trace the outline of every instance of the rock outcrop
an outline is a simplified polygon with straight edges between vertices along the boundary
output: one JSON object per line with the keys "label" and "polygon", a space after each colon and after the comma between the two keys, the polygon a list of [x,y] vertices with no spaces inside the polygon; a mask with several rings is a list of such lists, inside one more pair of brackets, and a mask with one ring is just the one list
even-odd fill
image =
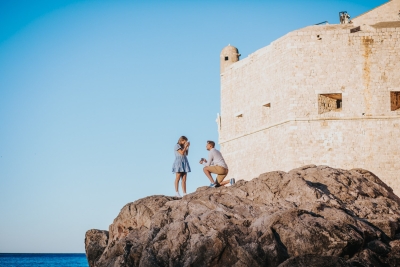
{"label": "rock outcrop", "polygon": [[400,200],[387,185],[372,173],[363,169],[344,170],[327,167],[310,165],[287,172],[278,171],[266,173],[250,181],[238,181],[234,186],[214,188],[202,187],[195,192],[180,199],[166,196],[152,196],[127,204],[110,226],[108,236],[106,231],[91,230],[86,233],[86,253],[91,267],[114,266],[281,266],[400,266]]}

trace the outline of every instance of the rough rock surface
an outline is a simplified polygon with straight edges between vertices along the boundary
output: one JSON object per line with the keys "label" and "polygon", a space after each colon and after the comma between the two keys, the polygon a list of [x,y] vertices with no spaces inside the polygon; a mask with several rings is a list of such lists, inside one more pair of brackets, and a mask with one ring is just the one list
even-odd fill
{"label": "rough rock surface", "polygon": [[91,266],[95,266],[95,263],[100,257],[103,253],[107,246],[108,241],[109,237],[108,231],[105,231],[93,229],[88,231],[87,231],[85,239],[85,247],[87,258],[90,267]]}
{"label": "rough rock surface", "polygon": [[372,173],[362,169],[344,170],[321,166],[310,165],[287,172],[278,171],[266,173],[250,181],[238,181],[234,186],[214,188],[202,187],[195,192],[180,199],[166,196],[151,196],[125,205],[109,229],[109,238],[105,240],[107,233],[97,230],[88,230],[85,241],[87,255],[90,267],[115,266],[311,266],[400,266],[400,214],[400,200],[387,185]]}

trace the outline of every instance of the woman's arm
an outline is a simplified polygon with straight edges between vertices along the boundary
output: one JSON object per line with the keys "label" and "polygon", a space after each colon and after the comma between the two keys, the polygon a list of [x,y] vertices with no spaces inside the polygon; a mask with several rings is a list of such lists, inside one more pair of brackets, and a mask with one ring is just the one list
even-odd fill
{"label": "woman's arm", "polygon": [[176,151],[181,155],[186,155],[186,151],[188,150],[189,146],[187,145],[185,145],[183,149],[181,148]]}

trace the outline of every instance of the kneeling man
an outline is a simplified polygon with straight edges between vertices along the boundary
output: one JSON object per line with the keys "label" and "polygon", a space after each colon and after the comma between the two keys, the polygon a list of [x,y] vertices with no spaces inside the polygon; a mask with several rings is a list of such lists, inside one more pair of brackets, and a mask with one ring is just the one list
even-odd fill
{"label": "kneeling man", "polygon": [[[229,183],[229,181],[222,182],[228,173],[228,167],[224,160],[221,153],[215,147],[215,142],[211,141],[207,141],[206,148],[209,152],[209,160],[202,158],[199,163],[205,166],[203,169],[204,172],[211,182],[210,187],[223,186]],[[215,183],[210,173],[218,174]],[[230,182],[232,184],[236,181],[233,177]]]}

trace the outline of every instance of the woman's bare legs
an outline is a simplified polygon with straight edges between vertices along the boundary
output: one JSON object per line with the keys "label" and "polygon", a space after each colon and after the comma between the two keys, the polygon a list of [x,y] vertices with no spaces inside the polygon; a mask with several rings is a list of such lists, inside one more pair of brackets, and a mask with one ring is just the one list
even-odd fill
{"label": "woman's bare legs", "polygon": [[182,187],[183,193],[185,196],[186,192],[186,183],[187,173],[185,172],[186,173],[182,173]]}
{"label": "woman's bare legs", "polygon": [[179,193],[179,189],[178,187],[180,178],[181,178],[182,173],[177,172],[176,174],[175,185],[175,189],[177,193],[178,195]]}

